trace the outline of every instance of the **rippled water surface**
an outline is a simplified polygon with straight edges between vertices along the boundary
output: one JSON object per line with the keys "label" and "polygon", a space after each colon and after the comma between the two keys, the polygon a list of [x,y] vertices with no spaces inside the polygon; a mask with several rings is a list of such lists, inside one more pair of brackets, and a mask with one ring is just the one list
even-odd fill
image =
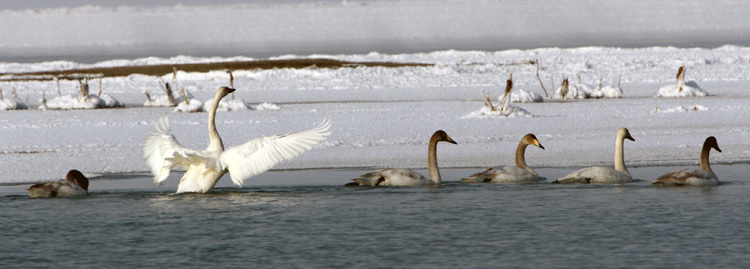
{"label": "rippled water surface", "polygon": [[[631,173],[642,181],[620,186],[604,185],[560,185],[547,183],[518,185],[446,183],[439,187],[352,188],[340,186],[363,171],[320,170],[267,173],[253,179],[253,186],[232,187],[226,177],[218,188],[208,194],[172,195],[177,186],[155,187],[148,177],[115,175],[92,180],[91,197],[72,199],[29,199],[21,186],[0,186],[0,245],[0,268],[45,266],[66,267],[96,266],[145,267],[187,266],[288,267],[491,267],[508,266],[531,267],[745,267],[750,265],[750,190],[747,165],[714,166],[724,184],[709,188],[692,187],[676,188],[653,187],[648,182],[673,167],[630,168]],[[442,177],[455,180],[478,169],[446,169]],[[573,169],[537,169],[542,174],[554,179]],[[178,174],[168,180],[176,185]]]}

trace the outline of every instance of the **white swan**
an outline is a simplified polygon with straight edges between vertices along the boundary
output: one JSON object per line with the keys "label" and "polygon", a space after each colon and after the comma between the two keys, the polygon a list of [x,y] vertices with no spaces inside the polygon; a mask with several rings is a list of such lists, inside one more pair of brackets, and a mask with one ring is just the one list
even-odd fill
{"label": "white swan", "polygon": [[721,152],[715,137],[711,136],[705,140],[701,153],[700,169],[686,169],[674,171],[664,174],[651,184],[662,186],[668,185],[668,186],[691,185],[718,185],[718,178],[712,170],[709,163],[709,153],[712,148],[720,152]]}
{"label": "white swan", "polygon": [[[510,95],[510,102],[517,103],[526,103],[543,102],[543,98],[539,93],[531,92],[521,89],[513,91]],[[504,94],[500,96],[499,95],[498,100],[502,102],[506,99]]]}
{"label": "white swan", "polygon": [[[223,175],[229,172],[234,183],[241,186],[246,179],[264,172],[284,160],[291,159],[311,149],[326,139],[330,132],[326,132],[330,127],[330,123],[326,121],[314,129],[286,135],[267,136],[251,140],[243,144],[224,150],[223,142],[216,129],[215,118],[218,102],[215,102],[210,111],[208,117],[209,145],[207,149],[201,151],[189,149],[180,145],[172,134],[170,124],[167,116],[161,117],[159,122],[155,124],[156,130],[147,139],[142,150],[156,182],[159,186],[167,177],[171,169],[180,167],[186,170],[178,186],[177,193],[190,192],[204,193],[210,191]],[[216,94],[215,100],[219,100],[235,89],[220,86]]]}
{"label": "white swan", "polygon": [[532,169],[526,165],[525,158],[525,151],[528,145],[533,145],[544,149],[544,148],[533,134],[526,134],[520,141],[516,150],[515,160],[516,164],[515,166],[509,166],[490,168],[482,172],[474,174],[461,180],[465,183],[480,183],[484,182],[503,183],[521,183],[536,182],[547,179],[540,176]]}
{"label": "white swan", "polygon": [[81,93],[80,97],[76,95],[57,95],[59,96],[45,102],[46,109],[57,110],[86,109],[97,109],[106,107],[105,101],[95,94],[89,94],[89,86],[87,82],[85,83],[79,80],[79,89]]}
{"label": "white swan", "polygon": [[590,86],[583,84],[579,84],[578,86],[574,86],[569,84],[568,78],[564,78],[560,86],[556,90],[554,94],[554,98],[559,99],[587,99],[590,93],[588,89]]}
{"label": "white swan", "polygon": [[513,87],[512,74],[510,74],[510,78],[507,80],[505,94],[500,98],[501,102],[499,106],[494,105],[491,101],[488,94],[485,94],[482,90],[482,97],[484,101],[484,106],[480,110],[469,113],[461,118],[476,118],[501,117],[532,116],[529,112],[521,108],[510,105],[513,96],[511,91]]}
{"label": "white swan", "polygon": [[554,183],[598,183],[619,184],[628,183],[633,181],[632,177],[626,167],[624,161],[624,155],[623,144],[625,139],[635,141],[631,136],[627,128],[619,128],[616,139],[615,162],[615,168],[605,167],[590,167],[581,169],[573,172],[562,178],[557,179]]}
{"label": "white swan", "polygon": [[441,141],[456,144],[444,131],[438,130],[431,136],[428,148],[428,163],[429,179],[418,173],[409,169],[398,169],[390,168],[377,170],[373,172],[361,175],[360,177],[353,179],[353,183],[346,184],[346,186],[416,186],[432,184],[440,184],[442,181],[437,163],[436,153],[437,143]]}
{"label": "white swan", "polygon": [[691,97],[696,96],[701,97],[709,95],[705,91],[698,86],[696,82],[692,81],[686,82],[685,79],[685,67],[681,66],[678,70],[676,78],[677,80],[677,84],[667,85],[660,88],[657,93],[657,97]]}
{"label": "white swan", "polygon": [[88,195],[88,187],[89,183],[87,178],[78,170],[70,170],[67,174],[65,179],[57,181],[51,181],[41,182],[31,186],[27,190],[30,197],[63,197],[86,196]]}
{"label": "white swan", "polygon": [[[162,80],[162,88],[165,92],[165,95],[159,95],[153,96],[147,91],[143,92],[146,96],[146,100],[144,101],[143,105],[147,107],[172,107],[177,106],[177,102],[174,96],[169,83]],[[188,96],[191,97],[193,96]]]}
{"label": "white swan", "polygon": [[620,85],[621,78],[618,78],[618,83],[616,87],[608,85],[607,86],[603,86],[601,78],[599,85],[597,89],[590,93],[589,98],[623,98],[623,91]]}

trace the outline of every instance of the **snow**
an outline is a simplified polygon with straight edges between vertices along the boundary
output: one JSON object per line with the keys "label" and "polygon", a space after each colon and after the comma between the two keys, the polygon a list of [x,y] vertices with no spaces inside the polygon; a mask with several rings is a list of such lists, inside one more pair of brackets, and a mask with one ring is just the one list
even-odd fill
{"label": "snow", "polygon": [[679,106],[667,109],[657,109],[656,112],[665,113],[683,112],[696,111],[703,111],[708,110],[708,107],[707,107],[700,105],[693,105],[695,106],[687,107],[683,106]]}
{"label": "snow", "polygon": [[0,99],[0,110],[13,110],[26,109],[26,105],[15,100],[9,99]]}
{"label": "snow", "polygon": [[[231,96],[221,100],[218,107],[217,111],[227,112],[231,111],[250,110],[251,108],[243,100],[239,99],[232,100]],[[203,111],[208,111],[213,104],[213,97],[203,103]]]}
{"label": "snow", "polygon": [[[36,62],[0,61],[0,73],[26,72],[96,67],[219,62],[251,60],[258,55],[201,57],[196,55],[267,53],[277,58],[324,58],[353,61],[429,62],[432,66],[391,68],[375,67],[233,70],[236,99],[246,104],[260,104],[251,109],[217,113],[217,127],[227,149],[257,137],[307,130],[330,118],[333,134],[317,148],[279,166],[275,169],[339,168],[426,167],[427,138],[438,129],[445,130],[459,145],[438,149],[440,167],[486,167],[513,163],[513,153],[521,136],[533,132],[547,150],[527,152],[526,161],[533,167],[574,167],[612,164],[616,130],[626,126],[637,141],[626,145],[625,163],[631,166],[697,164],[702,142],[709,136],[716,136],[723,152],[711,155],[713,163],[746,162],[750,152],[750,105],[750,48],[731,42],[750,30],[747,1],[726,1],[718,4],[691,0],[676,6],[670,2],[614,1],[611,8],[582,14],[593,1],[550,2],[522,1],[453,2],[449,1],[372,1],[343,4],[235,5],[202,7],[186,6],[142,8],[130,7],[109,8],[95,7],[44,10],[0,11],[1,58],[103,55],[109,59],[92,63],[60,60]],[[207,146],[206,113],[174,113],[178,111],[200,111],[219,86],[228,84],[225,70],[205,73],[176,72],[180,87],[193,94],[189,107],[144,107],[144,91],[163,93],[157,81],[172,78],[136,74],[125,77],[102,78],[102,89],[126,107],[119,109],[76,110],[98,106],[102,99],[92,94],[82,103],[77,81],[59,80],[62,97],[46,95],[48,110],[0,111],[0,184],[58,179],[72,168],[88,174],[148,172],[140,149],[158,117],[169,113],[174,135],[184,145],[195,149]],[[585,82],[621,77],[621,87],[604,86],[600,95],[617,98],[562,100],[552,99],[508,107],[521,109],[530,115],[491,115],[477,94],[482,89],[496,93],[505,88],[505,79],[513,73],[515,92],[542,93],[534,60],[539,59],[539,76],[549,92],[559,87],[562,78],[580,75]],[[665,85],[675,85],[675,69],[683,65],[690,71],[690,78],[711,91],[706,97],[655,98],[655,91]],[[57,93],[57,83],[43,80],[1,82],[38,101],[44,93]],[[144,50],[152,54],[123,60],[109,55],[111,51],[132,52]],[[506,44],[524,49],[487,49],[484,44]],[[687,49],[684,41],[718,45]],[[595,46],[609,39],[619,47]],[[620,16],[612,10],[631,12],[633,16]],[[673,36],[674,42],[660,42],[662,36]],[[638,47],[635,40],[644,40],[652,45]],[[173,51],[196,53],[192,55],[174,56]],[[684,12],[698,10],[689,21]],[[593,25],[600,17],[615,19]],[[138,30],[118,27],[129,22]],[[559,42],[553,47],[546,47],[544,41]],[[575,17],[580,20],[560,20],[560,16]],[[370,53],[371,44],[381,44]],[[43,105],[32,101],[29,108]],[[210,18],[219,17],[229,25]],[[572,33],[562,29],[580,29]]]}
{"label": "snow", "polygon": [[530,117],[531,115],[529,112],[519,107],[511,106],[506,107],[506,109],[491,110],[488,106],[484,106],[476,111],[471,112],[461,118],[467,119],[472,118],[494,118],[501,117],[499,118],[507,117],[505,118],[522,117]]}

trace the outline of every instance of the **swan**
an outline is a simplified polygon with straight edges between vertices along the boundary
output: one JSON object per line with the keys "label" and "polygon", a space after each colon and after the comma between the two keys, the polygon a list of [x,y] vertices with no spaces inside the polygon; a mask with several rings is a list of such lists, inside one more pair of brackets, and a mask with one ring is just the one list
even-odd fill
{"label": "swan", "polygon": [[491,101],[488,94],[486,94],[482,90],[482,97],[484,102],[484,106],[480,110],[469,113],[461,118],[476,118],[499,117],[532,116],[529,112],[521,108],[510,105],[513,96],[511,92],[513,87],[512,74],[510,76],[506,83],[505,95],[498,98],[502,101],[499,106],[494,105]]}
{"label": "swan", "polygon": [[353,183],[345,184],[348,186],[417,186],[432,184],[440,184],[442,181],[437,163],[436,153],[437,143],[443,141],[454,144],[458,144],[449,137],[447,133],[442,130],[438,130],[430,138],[428,149],[428,163],[429,179],[418,173],[410,169],[396,168],[389,168],[377,170],[370,173],[364,174],[357,178],[353,179]]}
{"label": "swan", "polygon": [[589,96],[588,88],[592,88],[587,85],[584,87],[585,84],[579,84],[578,86],[570,85],[568,78],[564,78],[560,86],[556,90],[554,94],[554,98],[559,99],[587,99]]}
{"label": "swan", "polygon": [[712,170],[709,163],[709,153],[712,148],[719,152],[721,152],[715,137],[711,136],[705,140],[701,153],[700,169],[687,169],[672,171],[663,175],[651,184],[660,186],[699,185],[718,185],[718,178]]}
{"label": "swan", "polygon": [[465,183],[498,182],[496,183],[520,183],[535,182],[547,179],[540,176],[532,169],[526,165],[525,158],[525,152],[528,145],[533,145],[545,150],[534,134],[526,134],[521,140],[518,145],[515,158],[516,164],[515,166],[510,166],[491,168],[479,173],[474,174],[461,180]]}
{"label": "swan", "polygon": [[[155,123],[156,131],[151,133],[143,147],[143,154],[154,177],[154,183],[161,185],[173,168],[180,167],[186,170],[178,186],[177,193],[192,192],[205,193],[211,190],[222,176],[229,171],[232,181],[240,187],[246,179],[264,172],[282,161],[291,159],[311,149],[326,139],[329,135],[330,122],[326,120],[319,126],[309,130],[291,134],[260,137],[226,150],[216,128],[215,119],[218,103],[216,101],[209,111],[208,120],[209,146],[204,150],[193,150],[180,145],[172,134],[169,120],[166,115],[161,117],[159,122]],[[222,85],[216,93],[215,100],[219,100],[235,90]]]}
{"label": "swan", "polygon": [[657,93],[657,97],[691,97],[696,96],[701,97],[709,95],[705,91],[698,86],[696,82],[692,81],[686,82],[685,79],[685,67],[684,65],[679,68],[676,76],[677,84],[667,85],[660,88]]}
{"label": "swan", "polygon": [[95,109],[104,108],[106,105],[105,101],[95,94],[89,94],[89,86],[87,82],[83,82],[79,80],[79,89],[81,93],[80,97],[76,95],[64,95],[58,94],[58,97],[46,101],[45,105],[47,109],[58,110],[85,109]]}
{"label": "swan", "polygon": [[41,182],[33,185],[27,189],[30,197],[63,197],[86,196],[88,195],[88,189],[89,181],[79,170],[70,170],[67,174],[65,179],[57,181],[51,181]]}
{"label": "swan", "polygon": [[623,98],[623,91],[620,85],[621,78],[618,78],[618,83],[616,87],[608,85],[603,87],[602,80],[601,78],[598,88],[591,93],[589,97],[592,98]]}
{"label": "swan", "polygon": [[147,91],[143,92],[146,96],[146,101],[142,104],[147,107],[172,107],[177,106],[178,102],[175,99],[169,83],[162,80],[162,84],[160,84],[165,92],[165,95],[159,95],[153,96]]}
{"label": "swan", "polygon": [[590,167],[581,169],[573,172],[562,178],[557,179],[554,183],[600,183],[619,184],[628,183],[633,181],[632,177],[627,169],[625,165],[624,158],[623,144],[625,139],[635,141],[631,136],[627,128],[619,128],[616,139],[615,162],[615,168],[605,167]]}

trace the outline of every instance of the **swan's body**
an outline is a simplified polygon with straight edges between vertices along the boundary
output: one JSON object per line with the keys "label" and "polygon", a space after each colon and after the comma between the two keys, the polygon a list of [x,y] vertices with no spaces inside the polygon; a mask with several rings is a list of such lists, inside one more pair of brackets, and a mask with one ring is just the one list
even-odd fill
{"label": "swan's body", "polygon": [[[167,177],[171,169],[180,167],[186,170],[179,184],[177,193],[190,192],[204,193],[210,191],[223,175],[229,172],[234,183],[241,186],[246,179],[266,171],[281,161],[291,159],[309,150],[327,138],[330,125],[327,121],[313,129],[292,134],[261,137],[231,148],[225,151],[222,141],[216,129],[215,118],[218,103],[214,103],[209,112],[208,125],[210,142],[208,148],[202,151],[189,149],[180,145],[172,134],[168,118],[164,115],[156,125],[157,130],[149,136],[143,148],[145,157],[154,177],[154,182],[160,185]],[[220,87],[214,99],[219,100],[235,90],[227,87]]]}
{"label": "swan's body", "polygon": [[464,118],[476,118],[499,117],[532,116],[529,112],[521,108],[510,105],[513,98],[512,89],[513,85],[512,78],[512,73],[508,81],[507,79],[505,94],[498,98],[502,101],[499,106],[494,105],[491,101],[488,94],[482,93],[484,101],[484,106],[479,110],[464,116]]}
{"label": "swan's body", "polygon": [[632,177],[626,167],[624,161],[624,153],[623,144],[625,139],[635,141],[631,136],[626,128],[619,128],[616,139],[615,162],[615,168],[605,167],[590,167],[581,169],[573,172],[562,178],[557,179],[554,183],[594,183],[617,184],[621,184],[628,183],[633,181]]}
{"label": "swan's body", "polygon": [[[165,91],[165,95],[161,95],[153,96],[146,90],[145,94],[147,98],[144,102],[144,106],[149,107],[172,107],[177,106],[178,102],[175,98],[172,91],[169,83],[163,83],[161,88]],[[192,98],[192,95],[186,94],[188,98]]]}
{"label": "swan's body", "polygon": [[41,182],[31,186],[27,190],[30,197],[64,197],[87,196],[88,194],[87,190],[89,183],[87,178],[82,173],[77,170],[70,170],[66,176],[65,180]]}
{"label": "swan's body", "polygon": [[528,145],[533,145],[544,149],[544,148],[533,134],[526,134],[521,140],[516,150],[515,166],[509,166],[490,168],[482,172],[474,174],[461,180],[465,183],[480,183],[484,182],[503,183],[524,183],[537,182],[545,179],[544,177],[540,177],[535,171],[526,165],[525,158],[525,151]]}
{"label": "swan's body", "polygon": [[623,97],[623,93],[622,89],[618,87],[609,86],[605,86],[591,93],[589,97],[592,98],[621,98]]}
{"label": "swan's body", "polygon": [[570,85],[568,80],[566,77],[561,84],[561,86],[556,89],[554,94],[554,98],[559,99],[584,99],[588,98],[590,93],[584,88],[592,88],[589,86],[584,84],[580,84],[577,86]]}
{"label": "swan's body", "polygon": [[686,82],[685,79],[685,67],[681,66],[678,70],[676,78],[677,80],[677,84],[667,85],[660,88],[657,94],[657,97],[692,97],[694,96],[701,97],[709,95],[702,89],[698,86],[696,82],[692,81]]}
{"label": "swan's body", "polygon": [[[526,103],[539,102],[543,102],[543,98],[540,94],[524,90],[520,89],[522,90],[517,90],[513,91],[510,95],[510,102],[517,103]],[[498,100],[502,102],[504,99],[505,95],[498,96]]]}
{"label": "swan's body", "polygon": [[203,102],[197,99],[194,98],[189,100],[189,104],[187,101],[180,102],[174,110],[174,112],[184,112],[191,113],[202,112],[204,111],[203,106]]}
{"label": "swan's body", "polygon": [[594,90],[590,95],[589,97],[592,98],[622,98],[623,96],[623,91],[620,85],[620,80],[618,77],[618,83],[616,87],[607,85],[608,86],[603,86],[601,80],[600,81],[598,89]]}
{"label": "swan's body", "polygon": [[143,105],[146,107],[173,107],[177,106],[177,103],[173,97],[165,95],[157,95],[159,96],[151,97],[145,101]]}
{"label": "swan's body", "polygon": [[711,185],[718,185],[718,178],[712,170],[709,161],[709,153],[712,148],[721,153],[715,137],[711,136],[706,139],[703,146],[701,154],[700,169],[684,169],[674,171],[664,174],[651,184],[658,185],[678,186],[681,185],[696,185],[700,186]]}
{"label": "swan's body", "polygon": [[442,181],[437,163],[436,154],[437,143],[443,141],[456,144],[444,131],[438,130],[431,137],[428,148],[428,163],[429,179],[418,173],[409,169],[396,169],[390,168],[377,170],[370,173],[364,174],[357,178],[352,179],[356,183],[351,183],[346,185],[373,186],[418,186],[432,184],[440,184]]}
{"label": "swan's body", "polygon": [[84,109],[96,109],[105,107],[106,105],[105,101],[98,96],[94,94],[90,94],[85,97],[76,96],[70,95],[65,95],[56,97],[50,100],[46,100],[46,108],[53,110],[61,110]]}

